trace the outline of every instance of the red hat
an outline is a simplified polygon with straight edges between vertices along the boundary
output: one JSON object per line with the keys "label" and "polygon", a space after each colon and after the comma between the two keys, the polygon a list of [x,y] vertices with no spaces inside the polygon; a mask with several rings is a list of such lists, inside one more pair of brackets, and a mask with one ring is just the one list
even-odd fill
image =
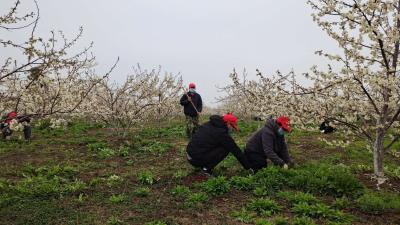
{"label": "red hat", "polygon": [[17,112],[13,111],[7,114],[7,116],[8,118],[13,119],[17,117]]}
{"label": "red hat", "polygon": [[196,86],[194,83],[190,83],[189,86],[189,88],[194,88],[195,90]]}
{"label": "red hat", "polygon": [[228,114],[223,115],[223,119],[226,124],[230,124],[235,130],[239,131],[239,128],[237,124],[237,119],[232,113],[228,113]]}
{"label": "red hat", "polygon": [[276,121],[280,127],[281,127],[285,130],[289,132],[291,132],[292,129],[290,127],[290,119],[288,117],[282,116],[280,118],[279,116],[276,120]]}
{"label": "red hat", "polygon": [[9,123],[14,119],[17,117],[17,112],[13,111],[7,114],[7,119],[6,117],[5,123]]}

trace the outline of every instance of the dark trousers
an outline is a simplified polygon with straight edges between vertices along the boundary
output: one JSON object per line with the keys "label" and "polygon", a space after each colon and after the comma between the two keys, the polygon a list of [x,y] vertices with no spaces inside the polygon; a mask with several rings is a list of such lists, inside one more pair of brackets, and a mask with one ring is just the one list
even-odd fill
{"label": "dark trousers", "polygon": [[186,115],[186,133],[188,138],[191,139],[194,134],[197,130],[199,126],[199,116],[194,116],[194,117]]}
{"label": "dark trousers", "polygon": [[266,157],[260,154],[249,153],[245,151],[245,155],[247,159],[250,164],[250,167],[256,172],[261,169],[267,167],[267,162]]}
{"label": "dark trousers", "polygon": [[206,167],[206,168],[211,170],[215,168],[218,164],[226,158],[229,153],[230,152],[222,147],[218,147],[218,148],[213,149],[206,153],[198,157],[194,156],[190,156],[189,163],[195,167]]}
{"label": "dark trousers", "polygon": [[[9,136],[11,136],[13,132],[10,128],[9,126],[0,125],[0,127],[3,139],[5,139]],[[25,140],[30,140],[31,138],[32,133],[32,129],[30,125],[24,125],[24,127],[23,131]]]}

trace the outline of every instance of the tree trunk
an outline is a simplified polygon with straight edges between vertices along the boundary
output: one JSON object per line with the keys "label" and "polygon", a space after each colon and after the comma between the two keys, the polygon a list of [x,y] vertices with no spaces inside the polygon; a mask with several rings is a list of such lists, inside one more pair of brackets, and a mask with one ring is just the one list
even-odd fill
{"label": "tree trunk", "polygon": [[374,174],[378,177],[383,177],[384,175],[383,165],[384,153],[384,138],[385,134],[384,131],[378,130],[377,132],[373,150],[374,170]]}

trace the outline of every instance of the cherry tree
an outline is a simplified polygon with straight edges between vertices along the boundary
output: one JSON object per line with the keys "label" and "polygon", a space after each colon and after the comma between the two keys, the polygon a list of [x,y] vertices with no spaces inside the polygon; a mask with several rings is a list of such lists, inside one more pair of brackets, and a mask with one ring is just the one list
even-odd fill
{"label": "cherry tree", "polygon": [[[348,0],[344,1],[332,0],[308,1],[314,11],[313,18],[317,23],[331,38],[335,40],[343,51],[341,54],[331,54],[321,51],[317,53],[342,65],[341,69],[322,71],[314,67],[310,77],[314,82],[314,90],[326,108],[324,116],[345,125],[356,134],[365,138],[373,149],[374,172],[377,177],[383,177],[383,161],[385,153],[400,137],[396,131],[399,126],[400,102],[400,79],[398,70],[400,43],[400,0]],[[385,140],[392,132],[396,133],[386,145]]]}
{"label": "cherry tree", "polygon": [[167,73],[161,77],[161,67],[157,70],[154,69],[150,71],[142,70],[140,66],[134,67],[134,74],[128,76],[125,82],[121,84],[115,83],[107,79],[100,83],[89,97],[89,101],[85,105],[87,116],[90,118],[96,119],[109,125],[121,127],[131,127],[136,124],[142,123],[146,121],[160,120],[172,116],[177,115],[180,109],[178,102],[182,88],[182,80],[180,76],[176,76]]}
{"label": "cherry tree", "polygon": [[299,76],[278,74],[274,76],[265,77],[258,72],[259,81],[239,82],[236,73],[231,74],[234,92],[241,91],[251,105],[253,111],[266,114],[280,114],[291,113],[296,123],[305,125],[327,119],[336,123],[342,127],[341,131],[349,137],[352,134],[365,139],[373,152],[374,174],[379,178],[384,177],[383,164],[384,156],[388,149],[400,138],[399,130],[400,98],[400,78],[398,69],[400,45],[400,0],[313,0],[308,2],[314,11],[312,15],[314,20],[331,38],[337,42],[342,52],[338,54],[333,54],[317,51],[316,53],[332,61],[332,66],[328,65],[327,69],[323,69],[313,66],[310,73],[304,74],[304,78],[312,82],[308,86],[300,84]]}
{"label": "cherry tree", "polygon": [[3,86],[6,88],[6,92],[10,96],[6,102],[8,107],[16,111],[21,111],[28,114],[33,114],[37,117],[59,116],[68,117],[79,115],[79,110],[82,104],[87,101],[88,96],[94,89],[98,85],[106,78],[110,75],[116,64],[113,65],[109,72],[102,76],[96,75],[94,70],[88,68],[83,62],[65,67],[61,70],[48,71],[34,82],[30,79],[23,79],[12,76],[4,82]]}
{"label": "cherry tree", "polygon": [[9,48],[13,50],[17,58],[9,57],[4,57],[4,62],[0,68],[0,94],[2,105],[1,110],[2,112],[11,110],[20,111],[41,116],[46,116],[56,114],[68,114],[77,110],[79,106],[93,89],[101,80],[106,78],[114,68],[116,64],[114,64],[109,72],[102,76],[98,76],[94,69],[95,63],[95,57],[90,51],[93,44],[76,51],[76,45],[81,38],[83,33],[83,28],[81,27],[76,35],[70,39],[61,31],[51,31],[50,36],[46,38],[37,36],[35,32],[39,21],[39,7],[35,0],[36,11],[28,13],[20,18],[17,12],[21,2],[18,0],[6,15],[0,17],[0,30],[8,31],[23,30],[27,30],[27,36],[25,41],[21,44],[16,41],[0,39],[0,44],[5,48]]}
{"label": "cherry tree", "polygon": [[233,84],[227,86],[221,89],[228,95],[225,98],[219,99],[226,104],[225,106],[226,110],[234,112],[245,117],[258,117],[264,120],[272,116],[286,115],[291,117],[293,124],[301,125],[309,123],[312,121],[306,121],[304,115],[298,109],[305,106],[299,103],[300,98],[305,100],[306,96],[295,94],[299,85],[296,83],[294,71],[284,75],[278,71],[275,75],[267,76],[263,75],[259,70],[256,70],[256,75],[259,80],[249,80],[247,71],[244,68],[242,76],[238,75],[235,69],[230,75]]}
{"label": "cherry tree", "polygon": [[[238,117],[243,118],[249,118],[257,114],[260,116],[260,112],[259,108],[252,104],[256,100],[251,97],[257,96],[253,93],[255,88],[248,88],[251,86],[258,85],[252,81],[247,81],[247,72],[244,68],[243,72],[242,77],[239,77],[235,69],[230,75],[231,80],[232,78],[233,83],[219,89],[224,92],[225,96],[218,98],[219,105],[219,109],[221,112],[221,114],[229,112],[234,112]],[[249,82],[252,85],[248,85]],[[261,113],[264,114],[264,112]]]}

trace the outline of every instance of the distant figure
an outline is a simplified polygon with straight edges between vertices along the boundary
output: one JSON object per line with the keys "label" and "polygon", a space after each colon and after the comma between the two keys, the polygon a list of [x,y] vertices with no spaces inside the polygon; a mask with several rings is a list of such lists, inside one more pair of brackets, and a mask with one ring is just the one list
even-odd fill
{"label": "distant figure", "polygon": [[180,100],[180,104],[184,107],[184,113],[186,117],[186,133],[188,138],[190,139],[197,130],[199,126],[199,115],[202,111],[202,99],[200,95],[196,92],[196,86],[194,83],[190,83],[189,86],[189,91],[182,96]]}
{"label": "distant figure", "polygon": [[263,121],[263,119],[259,116],[254,116],[251,118],[255,121]]}
{"label": "distant figure", "polygon": [[251,168],[255,171],[257,171],[267,166],[267,159],[271,160],[275,165],[280,166],[286,169],[290,166],[293,166],[293,162],[290,158],[286,142],[284,137],[285,133],[292,132],[289,123],[289,118],[282,116],[276,119],[270,118],[267,121],[264,127],[257,131],[247,142],[245,150],[245,154],[250,164]]}
{"label": "distant figure", "polygon": [[334,132],[336,129],[329,125],[329,121],[328,120],[324,120],[320,125],[320,129],[319,127],[320,132],[326,134]]}
{"label": "distant figure", "polygon": [[23,131],[25,140],[30,140],[31,136],[31,127],[29,123],[30,123],[30,118],[28,115],[20,116],[17,115],[17,113],[18,112],[12,111],[2,118],[1,122],[0,123],[0,127],[3,139],[7,139],[12,135],[13,131],[13,130],[18,124],[22,124],[23,128]]}
{"label": "distant figure", "polygon": [[249,164],[245,156],[229,133],[234,130],[238,131],[239,129],[237,125],[237,118],[232,114],[226,114],[223,116],[215,115],[211,116],[209,121],[200,126],[197,132],[193,136],[187,147],[187,156],[189,163],[195,167],[199,167],[207,175],[211,175],[213,170],[220,162],[226,158],[229,153],[232,153],[245,169],[250,169]]}

